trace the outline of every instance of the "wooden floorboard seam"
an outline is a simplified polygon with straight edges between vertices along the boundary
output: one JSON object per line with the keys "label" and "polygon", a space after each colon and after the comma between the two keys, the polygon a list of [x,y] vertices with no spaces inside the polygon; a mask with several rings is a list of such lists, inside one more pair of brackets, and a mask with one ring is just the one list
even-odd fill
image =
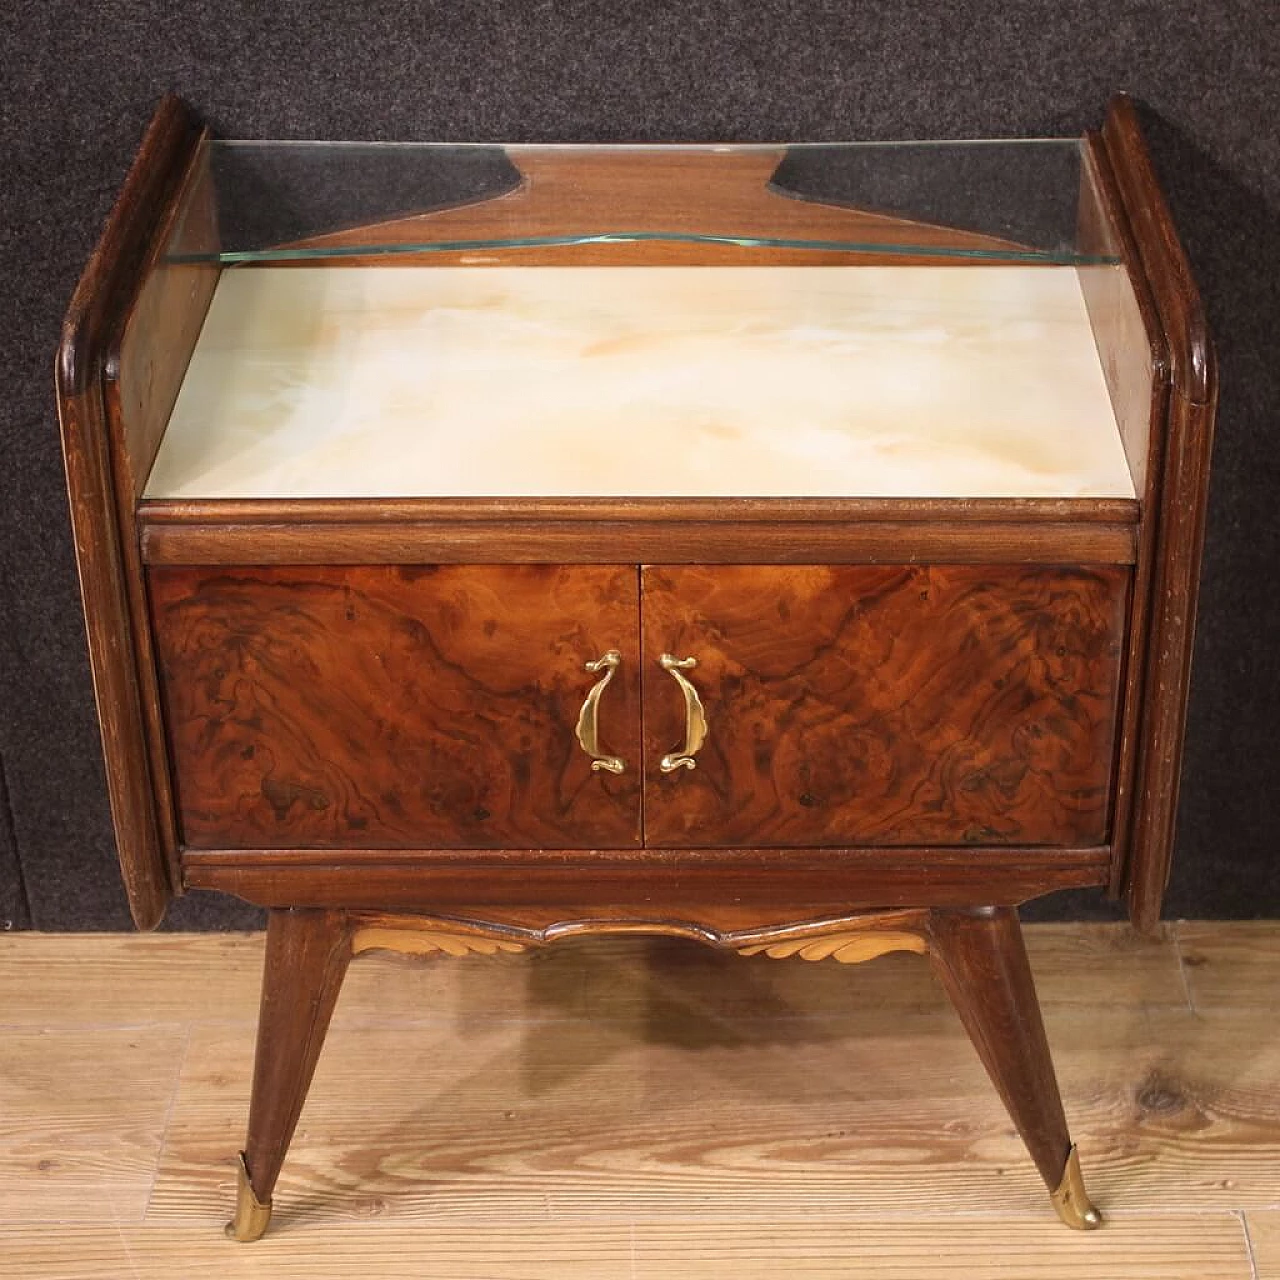
{"label": "wooden floorboard seam", "polygon": [[1251,1273],[1251,1280],[1260,1280],[1258,1264],[1250,1232],[1247,1212],[1240,1210],[1235,1212],[1239,1220]]}
{"label": "wooden floorboard seam", "polygon": [[161,1124],[159,1142],[156,1149],[155,1163],[143,1210],[142,1221],[145,1222],[150,1210],[161,1168],[164,1151],[168,1138],[170,1125],[176,1108],[192,1039],[192,1027],[188,1024],[183,1041],[178,1066],[169,1100]]}
{"label": "wooden floorboard seam", "polygon": [[1193,1015],[1198,1015],[1194,993],[1188,972],[1186,959],[1181,935],[1182,925],[1187,922],[1179,920],[1172,925],[1170,933],[1171,944],[1176,958],[1180,977],[1188,1008]]}

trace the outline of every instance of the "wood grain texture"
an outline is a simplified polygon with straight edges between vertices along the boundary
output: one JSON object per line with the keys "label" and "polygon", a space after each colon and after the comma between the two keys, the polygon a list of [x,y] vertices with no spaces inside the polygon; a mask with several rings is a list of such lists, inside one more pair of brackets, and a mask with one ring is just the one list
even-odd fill
{"label": "wood grain texture", "polygon": [[1148,330],[1157,349],[1165,386],[1164,414],[1154,423],[1136,584],[1134,647],[1130,657],[1130,701],[1141,711],[1126,728],[1123,762],[1133,770],[1133,799],[1125,795],[1117,848],[1123,860],[1115,869],[1112,887],[1124,893],[1133,922],[1150,929],[1158,919],[1169,872],[1176,814],[1217,392],[1217,367],[1201,299],[1156,176],[1131,99],[1120,94],[1111,102],[1101,134],[1107,167],[1123,213],[1121,243],[1128,271],[1150,299]]}
{"label": "wood grain texture", "polygon": [[929,927],[929,952],[934,968],[1050,1192],[1059,1185],[1072,1144],[1016,911],[1011,908],[933,913]]}
{"label": "wood grain texture", "polygon": [[[953,1276],[958,1265],[978,1276],[1248,1278],[1244,1210],[1259,1277],[1280,1278],[1280,1116],[1276,1106],[1277,1046],[1253,1006],[1193,1012],[1178,1003],[1177,929],[1213,960],[1217,988],[1255,992],[1274,923],[1173,925],[1149,940],[1122,926],[1028,926],[1025,930],[1064,1090],[1094,1190],[1109,1215],[1106,1230],[1080,1238],[1058,1225],[961,1032],[918,956],[891,956],[857,968],[745,959],[671,939],[582,939],[523,954],[431,961],[372,955],[352,965],[318,1077],[282,1181],[274,1234],[246,1249],[222,1239],[251,1067],[252,995],[260,974],[263,937],[10,935],[0,940],[0,1010],[28,1026],[3,1064],[7,1130],[20,1152],[0,1228],[0,1272],[42,1280],[135,1277],[421,1275],[500,1277],[756,1274]],[[150,1081],[156,1065],[153,1115],[174,1106],[162,1151],[145,1143],[147,1119],[117,1083]],[[40,1160],[81,1162],[69,1195]],[[192,1031],[192,1045],[177,1087],[181,1047],[165,1037]],[[83,1108],[87,1089],[99,1092],[103,1109]],[[622,1270],[614,1269],[616,1239],[627,1242]],[[175,987],[197,983],[181,1011]]]}
{"label": "wood grain texture", "polygon": [[[573,992],[573,1007],[596,1019],[640,1019],[656,1007],[679,1009],[711,1019],[819,1017],[858,1019],[871,1010],[894,1008],[905,1014],[930,1013],[949,1025],[949,1003],[929,964],[909,952],[887,954],[853,973],[831,964],[777,964],[760,957],[744,959],[682,941],[633,936],[579,941],[538,953],[543,962],[566,975],[555,991]],[[1098,1005],[1097,991],[1106,989],[1108,1001],[1130,1008],[1189,1009],[1172,932],[1150,939],[1125,925],[1028,925],[1023,929],[1041,1006],[1050,1011],[1087,1012]],[[586,973],[580,990],[567,976],[571,966]],[[549,969],[538,980],[543,992],[553,987]],[[356,965],[352,977],[365,977],[367,967]]]}
{"label": "wood grain texture", "polygon": [[138,271],[134,294],[121,317],[104,361],[103,395],[110,438],[121,536],[119,549],[128,596],[157,823],[173,884],[179,885],[177,823],[158,693],[153,635],[150,630],[136,509],[209,308],[220,270],[207,264],[176,264],[169,255],[217,247],[217,218],[208,167],[206,129],[188,155]]}
{"label": "wood grain texture", "polygon": [[205,131],[190,154],[153,238],[127,310],[121,315],[105,369],[105,392],[122,492],[134,504],[143,491],[212,299],[220,271],[216,264],[173,261],[177,256],[215,252],[218,248],[217,215]]}
{"label": "wood grain texture", "polygon": [[159,105],[97,245],[69,303],[54,368],[72,525],[110,800],[122,873],[135,923],[146,929],[158,924],[178,878],[162,745],[155,740],[154,677],[142,639],[146,623],[138,614],[141,587],[137,577],[133,490],[121,422],[109,412],[104,387],[115,358],[120,328],[158,248],[158,237],[200,140],[199,125],[179,100],[169,95]]}
{"label": "wood grain texture", "polygon": [[[0,1249],[18,1274],[37,1280],[171,1280],[177,1273],[192,1280],[242,1280],[269,1275],[274,1280],[348,1280],[374,1271],[385,1280],[422,1280],[427,1259],[432,1280],[684,1280],[776,1280],[780,1274],[799,1280],[883,1280],[890,1275],[919,1280],[950,1280],[959,1272],[975,1280],[1008,1280],[1012,1258],[1022,1280],[1250,1280],[1249,1255],[1239,1221],[1234,1215],[1146,1214],[1126,1217],[1082,1249],[1057,1226],[1014,1217],[951,1218],[940,1216],[886,1222],[828,1210],[817,1223],[779,1223],[757,1215],[713,1224],[692,1217],[655,1224],[554,1221],[511,1225],[498,1222],[397,1225],[366,1221],[329,1226],[304,1222],[237,1253],[203,1226],[171,1225],[121,1228],[62,1227],[55,1240],[42,1228],[0,1226]],[[1270,1270],[1257,1280],[1276,1280]]]}
{"label": "wood grain texture", "polygon": [[277,523],[153,522],[143,507],[143,559],[157,565],[456,563],[615,563],[622,561],[670,563],[1052,563],[1129,564],[1135,557],[1137,530],[1134,524],[1075,522],[916,523],[895,518],[858,524],[797,522],[795,505],[777,508],[777,521],[738,522],[709,519],[661,524],[645,520],[618,522],[558,521],[546,519],[459,522],[453,519],[309,524],[300,518]]}
{"label": "wood grain texture", "polygon": [[[925,966],[913,955],[892,955],[851,975],[835,966],[785,965],[741,957],[681,938],[624,935],[566,938],[553,947],[476,959],[466,974],[440,956],[439,963],[383,954],[350,967],[334,1021],[405,1025],[416,1022],[468,1023],[529,1016],[635,1018],[654,1003],[677,1003],[715,1017],[842,1016],[890,1005],[911,1012],[946,1012],[945,997]],[[250,1026],[259,1013],[264,934],[56,934],[23,933],[0,934],[0,1030],[121,1029],[151,1023],[234,1022]],[[1104,988],[1110,1001],[1125,1007],[1188,1007],[1173,925],[1148,938],[1126,925],[1049,924],[1025,926],[1024,932],[1043,1007],[1091,1009]],[[1195,972],[1213,978],[1213,988],[1197,994],[1205,1007],[1214,1008],[1213,990],[1247,993],[1244,1003],[1269,1008],[1271,990],[1260,962],[1270,953],[1280,965],[1280,945],[1274,925],[1181,925],[1198,939],[1185,955],[1216,957]],[[749,927],[749,917],[727,927]]]}
{"label": "wood grain texture", "polygon": [[1260,1014],[1273,1016],[1280,1007],[1280,930],[1273,921],[1236,921],[1227,926],[1220,923],[1183,921],[1176,926],[1177,945],[1192,1008],[1210,1010],[1230,1008],[1252,1009]]}
{"label": "wood grain texture", "polygon": [[1193,403],[1208,405],[1214,400],[1215,358],[1202,303],[1185,249],[1181,244],[1144,138],[1134,101],[1121,92],[1111,99],[1101,133],[1122,199],[1125,216],[1138,249],[1145,278],[1154,297],[1168,347],[1169,368],[1175,391]]}
{"label": "wood grain texture", "polygon": [[761,955],[774,959],[799,958],[811,962],[831,958],[842,964],[860,964],[894,952],[924,953],[927,949],[927,939],[916,933],[882,930],[865,932],[837,932],[810,937],[788,938],[780,941],[753,943],[740,949],[740,954],[746,957]]}
{"label": "wood grain texture", "polygon": [[1254,1268],[1253,1280],[1280,1280],[1280,1211],[1263,1211],[1248,1212],[1245,1220]]}
{"label": "wood grain texture", "polygon": [[[639,842],[636,570],[629,567],[454,567],[222,571],[152,569],[150,584],[185,842],[190,846],[583,847],[601,841],[621,846]],[[593,773],[573,734],[579,708],[594,681],[584,665],[616,647],[624,660],[601,704],[602,741],[632,765],[622,776]]]}
{"label": "wood grain texture", "polygon": [[348,919],[342,913],[308,910],[273,910],[269,918],[250,1110],[244,1160],[257,1201],[269,1206],[278,1175],[308,1092],[351,955],[351,931]]}
{"label": "wood grain texture", "polygon": [[[1106,836],[1127,579],[1120,570],[1018,569],[991,567],[719,567],[645,567],[643,578],[646,840],[652,844],[901,845],[1102,844]],[[701,693],[712,728],[694,770],[662,775],[656,762],[683,740],[683,705],[674,684],[653,677],[663,652],[698,658],[690,677]]]}
{"label": "wood grain texture", "polygon": [[[1156,565],[1159,496],[1170,395],[1168,347],[1102,135],[1090,134],[1086,141],[1093,190],[1099,206],[1087,232],[1102,239],[1121,260],[1123,281],[1087,269],[1080,274],[1082,287],[1137,493],[1142,495],[1144,516],[1138,529],[1129,632],[1126,654],[1122,721],[1115,779],[1115,801],[1112,834],[1113,866],[1108,892],[1118,896],[1129,857],[1139,760],[1143,747],[1142,725],[1152,580]],[[1147,387],[1145,418],[1142,397],[1144,375]]]}
{"label": "wood grain texture", "polygon": [[476,954],[489,956],[501,953],[517,953],[524,950],[526,944],[503,937],[489,937],[476,934],[466,934],[440,928],[420,928],[400,921],[393,923],[358,923],[352,935],[352,953],[357,955],[376,949],[406,955],[429,955],[437,953],[457,957]]}
{"label": "wood grain texture", "polygon": [[553,522],[652,524],[790,523],[805,526],[828,524],[876,524],[892,521],[954,525],[987,524],[1138,524],[1140,512],[1135,498],[809,498],[729,497],[706,498],[598,497],[563,498],[510,496],[485,498],[171,499],[148,499],[139,504],[140,517],[153,526],[183,524],[277,525],[294,521],[308,525],[365,524],[385,528],[407,523],[518,524],[534,520]]}
{"label": "wood grain texture", "polygon": [[524,913],[508,911],[493,916],[455,914],[447,917],[372,913],[352,913],[353,952],[380,947],[412,953],[442,951],[457,957],[475,952],[493,954],[499,950],[516,951],[594,935],[659,935],[686,939],[749,956],[762,953],[778,959],[802,953],[804,959],[819,959],[842,952],[837,958],[851,964],[895,950],[911,950],[923,955],[927,947],[929,913],[920,910],[864,913],[795,920],[786,919],[774,924],[722,929],[658,915],[642,920],[607,915],[578,917],[568,914],[541,927],[521,918]]}
{"label": "wood grain texture", "polygon": [[53,1030],[75,1027],[119,1028],[137,1025],[141,1016],[149,1023],[185,1024],[196,1009],[206,1018],[252,1019],[256,1017],[260,996],[263,935],[257,934],[49,934],[16,932],[0,935],[0,1029]]}
{"label": "wood grain texture", "polygon": [[57,1229],[56,1238],[46,1229],[0,1229],[0,1246],[14,1274],[40,1280],[172,1280],[177,1275],[186,1280],[338,1280],[372,1276],[386,1280],[538,1280],[542,1277],[571,1280],[626,1280],[632,1273],[632,1233],[628,1224],[485,1224],[481,1231],[471,1224],[381,1229],[365,1223],[308,1231],[307,1224],[293,1224],[247,1248],[218,1238],[209,1228],[170,1225],[118,1229]]}
{"label": "wood grain texture", "polygon": [[[955,1006],[1051,1192],[1059,1181],[1070,1142],[1015,909],[1004,907],[980,911],[892,912],[805,921],[783,927],[718,934],[680,930],[681,934],[752,957],[823,959],[856,965],[892,951],[929,952]],[[381,947],[415,955],[438,950],[454,957],[515,951],[593,932],[635,932],[633,925],[574,922],[538,931],[477,921],[289,909],[270,912],[248,1134],[243,1157],[240,1203],[233,1228],[238,1240],[257,1240],[268,1224],[275,1185],[300,1115],[352,953]],[[1097,1216],[1081,1190],[1080,1207],[1097,1226]]]}
{"label": "wood grain texture", "polygon": [[1210,455],[1216,407],[1216,371],[1210,384],[1212,400],[1202,405],[1175,394],[1171,402],[1151,583],[1149,626],[1142,686],[1142,708],[1129,857],[1121,877],[1132,920],[1141,927],[1150,928],[1158,921],[1170,872],[1179,794],[1208,493]]}
{"label": "wood grain texture", "polygon": [[1162,1280],[1249,1280],[1248,1255],[1238,1221],[1229,1214],[1196,1217],[1182,1214],[1132,1217],[1095,1237],[1083,1249],[1065,1233],[1014,1218],[922,1219],[876,1222],[837,1214],[824,1216],[821,1229],[801,1223],[775,1224],[765,1230],[757,1219],[710,1224],[699,1219],[638,1225],[634,1236],[635,1280],[657,1280],[678,1274],[684,1280],[709,1280],[730,1275],[740,1280],[776,1280],[780,1275],[802,1280],[886,1280],[887,1276],[916,1280],[942,1280],[959,1275],[976,1280]]}
{"label": "wood grain texture", "polygon": [[187,850],[183,860],[187,887],[219,889],[266,907],[299,905],[434,911],[479,906],[552,908],[558,917],[578,909],[595,916],[603,906],[618,917],[647,920],[660,916],[715,924],[725,903],[755,909],[760,923],[829,912],[834,902],[844,909],[970,905],[977,895],[989,902],[1015,904],[1054,890],[1105,884],[1111,860],[1106,846],[1082,849],[917,848],[895,847],[815,850],[768,848],[604,850],[431,851],[343,850]]}
{"label": "wood grain texture", "polygon": [[[278,1228],[364,1219],[439,1221],[463,1215],[494,1221],[682,1216],[693,1201],[708,1219],[751,1213],[771,1221],[847,1210],[875,1219],[914,1213],[1015,1215],[1056,1224],[1039,1176],[953,1013],[858,1001],[853,989],[888,959],[853,968],[735,959],[745,982],[755,969],[839,975],[850,988],[850,1013],[809,1014],[804,1002],[763,1015],[727,1016],[687,998],[679,982],[618,970],[611,980],[649,992],[628,1017],[573,1018],[577,966],[523,986],[531,1003],[524,1018],[467,1016],[465,999],[454,998],[454,1018],[411,1027],[335,1021],[278,1189]],[[1091,1192],[1108,1220],[1146,1211],[1219,1212],[1280,1204],[1278,1050],[1273,1038],[1258,1041],[1256,1020],[1236,1010],[1199,1020],[1187,1010],[1121,1008],[1101,990],[1095,1008],[1046,1008],[1048,1034]],[[218,1230],[231,1198],[233,1165],[248,1088],[251,1045],[243,1025],[196,1027],[162,1158],[150,1219],[201,1221]],[[508,985],[524,957],[438,961],[455,972],[459,988],[481,1001],[491,979]],[[580,965],[595,967],[591,946],[575,944]]]}
{"label": "wood grain texture", "polygon": [[[69,1221],[105,1218],[139,1222],[147,1205],[167,1119],[181,1069],[188,1033],[186,1024],[147,1023],[145,1012],[135,1005],[132,1027],[5,1030],[0,1037],[0,1126],[6,1157],[0,1164],[0,1221]],[[10,1270],[0,1254],[0,1274],[18,1275]]]}

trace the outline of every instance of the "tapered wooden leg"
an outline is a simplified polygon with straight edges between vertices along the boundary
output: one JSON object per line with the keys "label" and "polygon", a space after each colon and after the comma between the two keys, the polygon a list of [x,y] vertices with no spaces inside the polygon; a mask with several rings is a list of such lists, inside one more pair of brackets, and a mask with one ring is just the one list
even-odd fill
{"label": "tapered wooden leg", "polygon": [[345,913],[319,910],[273,910],[269,916],[262,996],[247,1142],[242,1156],[236,1213],[226,1232],[241,1242],[256,1240],[265,1232],[271,1215],[271,1196],[302,1108],[351,954],[350,928]]}
{"label": "tapered wooden leg", "polygon": [[1064,1223],[1080,1230],[1100,1226],[1102,1218],[1085,1193],[1074,1148],[1070,1138],[1016,910],[1002,907],[968,911],[934,911],[930,923],[930,952],[936,970],[979,1055],[1049,1189],[1055,1209]]}

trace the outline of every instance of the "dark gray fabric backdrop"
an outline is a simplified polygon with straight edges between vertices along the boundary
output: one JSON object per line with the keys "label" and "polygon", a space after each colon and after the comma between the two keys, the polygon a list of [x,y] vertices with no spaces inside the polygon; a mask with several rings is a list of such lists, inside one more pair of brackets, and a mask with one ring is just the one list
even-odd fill
{"label": "dark gray fabric backdrop", "polygon": [[[3,292],[0,296],[0,349],[4,354],[0,637],[0,920],[5,927],[122,928],[129,922],[116,872],[75,582],[51,389],[51,365],[61,314],[159,94],[180,91],[225,134],[254,137],[533,140],[821,139],[1073,134],[1098,121],[1109,93],[1125,87],[1145,103],[1150,142],[1207,301],[1221,356],[1222,399],[1179,840],[1170,914],[1249,917],[1280,911],[1275,798],[1280,684],[1271,652],[1280,629],[1280,596],[1270,578],[1280,556],[1277,534],[1280,283],[1280,53],[1275,4],[1159,2],[897,3],[515,3],[166,3],[162,0],[11,0],[0,17]],[[170,917],[171,925],[225,927],[257,918],[228,900],[193,894]],[[1048,911],[1098,912],[1092,897],[1050,901]]]}

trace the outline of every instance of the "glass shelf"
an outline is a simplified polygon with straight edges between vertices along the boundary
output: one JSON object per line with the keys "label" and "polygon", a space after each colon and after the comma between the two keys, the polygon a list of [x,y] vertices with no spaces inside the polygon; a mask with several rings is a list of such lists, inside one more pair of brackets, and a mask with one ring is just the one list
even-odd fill
{"label": "glass shelf", "polygon": [[1079,138],[1022,141],[612,146],[208,141],[170,248],[170,261],[225,265],[424,255],[441,264],[726,264],[889,261],[1086,265],[1116,262],[1109,245],[1090,242],[1096,196],[1086,151]]}
{"label": "glass shelf", "polygon": [[1097,346],[1089,299],[1125,284],[1088,147],[1080,140],[956,143],[625,146],[207,142],[170,238],[169,261],[224,268],[145,491],[149,499],[581,497],[1133,498],[1134,489]]}

